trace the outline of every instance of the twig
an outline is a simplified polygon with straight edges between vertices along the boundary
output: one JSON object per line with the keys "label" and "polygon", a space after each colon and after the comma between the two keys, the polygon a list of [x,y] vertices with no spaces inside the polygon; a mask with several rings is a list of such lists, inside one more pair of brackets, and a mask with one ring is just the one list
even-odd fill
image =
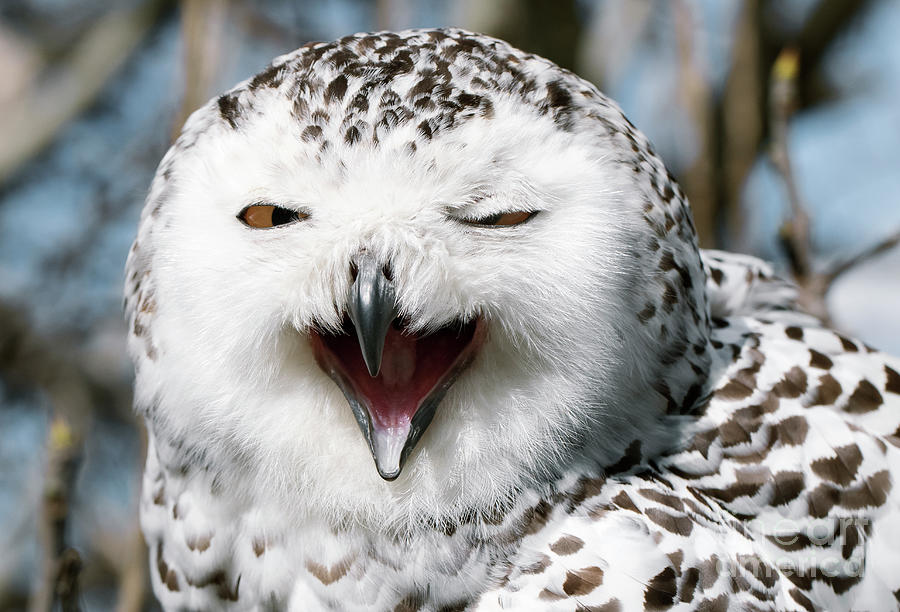
{"label": "twig", "polygon": [[832,324],[825,300],[828,287],[825,277],[814,270],[810,237],[810,219],[796,183],[789,154],[787,141],[788,123],[796,103],[796,79],[799,72],[799,56],[796,50],[789,48],[782,51],[773,65],[770,81],[770,99],[771,133],[770,156],[786,187],[792,216],[781,227],[779,233],[780,242],[788,257],[793,275],[798,288],[798,301],[801,308],[819,318],[826,324]]}
{"label": "twig", "polygon": [[772,139],[770,155],[785,184],[791,209],[791,218],[782,225],[779,236],[790,261],[793,274],[799,289],[799,302],[802,308],[826,322],[831,323],[825,299],[827,293],[837,278],[864,262],[900,244],[900,230],[864,251],[837,264],[827,271],[816,271],[813,266],[813,256],[810,235],[810,217],[802,201],[793,173],[787,145],[787,124],[796,102],[796,80],[799,70],[799,58],[795,50],[786,49],[779,56],[772,69],[770,106],[772,119]]}
{"label": "twig", "polygon": [[772,69],[770,95],[770,112],[772,120],[771,146],[770,153],[773,163],[784,181],[791,210],[791,218],[781,228],[780,237],[791,262],[794,274],[798,280],[807,278],[812,274],[809,217],[797,187],[788,150],[787,136],[789,120],[795,106],[796,92],[796,78],[799,71],[799,57],[796,50],[788,48],[779,55]]}
{"label": "twig", "polygon": [[9,391],[41,389],[48,398],[53,409],[53,416],[47,439],[47,463],[42,499],[42,511],[39,522],[43,549],[43,567],[30,599],[29,610],[33,612],[46,612],[57,601],[64,610],[76,610],[78,605],[78,579],[80,564],[77,553],[66,546],[66,534],[71,500],[80,463],[83,436],[88,420],[100,409],[107,417],[122,418],[111,406],[117,403],[129,404],[129,386],[123,381],[120,387],[91,376],[88,369],[54,343],[42,338],[32,327],[21,310],[0,300],[0,376]]}
{"label": "twig", "polygon": [[83,426],[78,414],[73,418],[64,415],[65,408],[57,405],[49,431],[47,443],[48,455],[43,497],[43,509],[40,529],[43,545],[43,566],[41,578],[29,606],[30,612],[42,612],[51,610],[54,603],[58,602],[63,612],[76,612],[80,611],[78,580],[81,564],[80,555],[73,549],[66,546],[66,538],[70,503],[81,458],[81,446]]}
{"label": "twig", "polygon": [[892,249],[900,244],[900,230],[897,230],[894,234],[857,254],[833,266],[825,275],[828,284],[831,285],[837,278],[861,264],[887,251]]}

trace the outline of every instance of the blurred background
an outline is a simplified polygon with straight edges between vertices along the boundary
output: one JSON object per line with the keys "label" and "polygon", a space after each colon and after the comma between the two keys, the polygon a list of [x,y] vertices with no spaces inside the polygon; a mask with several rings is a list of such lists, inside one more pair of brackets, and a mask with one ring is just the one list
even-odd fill
{"label": "blurred background", "polygon": [[691,199],[703,246],[747,252],[769,259],[801,284],[804,306],[875,347],[900,355],[900,220],[900,2],[893,0],[243,0],[0,0],[0,610],[48,610],[57,591],[63,603],[79,600],[87,610],[156,610],[148,589],[145,551],[137,529],[136,510],[143,441],[130,407],[132,369],[126,357],[121,302],[122,269],[154,168],[187,115],[211,96],[262,69],[271,58],[311,40],[327,40],[363,30],[455,25],[495,35],[576,71],[618,101],[632,121],[648,135]]}

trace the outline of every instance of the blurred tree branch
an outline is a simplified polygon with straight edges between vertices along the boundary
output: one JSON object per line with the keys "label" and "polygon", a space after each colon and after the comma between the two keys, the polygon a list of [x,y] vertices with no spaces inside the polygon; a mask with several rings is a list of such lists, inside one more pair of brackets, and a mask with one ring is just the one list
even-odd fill
{"label": "blurred tree branch", "polygon": [[799,288],[799,302],[804,309],[830,325],[832,321],[824,298],[836,279],[860,264],[900,244],[900,230],[858,254],[831,266],[825,271],[818,270],[815,265],[811,236],[811,221],[809,212],[802,199],[793,170],[788,147],[788,123],[797,101],[797,79],[800,72],[800,58],[796,49],[788,48],[781,53],[773,65],[770,83],[772,128],[770,154],[772,161],[782,178],[787,192],[791,214],[779,232],[779,239],[790,263],[792,272]]}
{"label": "blurred tree branch", "polygon": [[672,4],[677,45],[680,82],[679,91],[683,107],[687,110],[697,136],[698,148],[694,162],[683,175],[682,180],[690,201],[701,246],[708,247],[716,244],[716,223],[719,200],[716,192],[718,168],[714,167],[714,151],[717,131],[712,110],[713,98],[708,76],[696,61],[694,43],[696,27],[696,17],[689,2],[685,0],[678,0]]}
{"label": "blurred tree branch", "polygon": [[204,104],[211,95],[220,67],[223,48],[223,38],[228,10],[228,0],[182,0],[180,4],[181,8],[181,25],[184,53],[183,57],[184,77],[184,92],[180,109],[173,126],[173,139],[177,137],[184,122],[192,112]]}
{"label": "blurred tree branch", "polygon": [[[820,0],[797,32],[786,32],[773,19],[775,4],[770,0],[744,0],[738,16],[730,65],[723,95],[714,95],[707,82],[705,89],[697,84],[706,78],[696,67],[691,45],[695,32],[689,3],[679,0],[674,6],[684,104],[694,121],[700,147],[697,162],[681,177],[690,200],[702,245],[722,248],[729,245],[729,237],[738,233],[740,226],[740,196],[746,179],[766,141],[781,142],[784,138],[771,132],[781,129],[769,101],[781,93],[769,90],[775,82],[769,79],[768,70],[789,40],[803,61],[792,81],[791,104],[800,107],[814,105],[826,97],[821,68],[825,57],[835,42],[872,4],[871,0]],[[804,232],[805,217],[798,193],[790,197],[798,212],[794,214],[797,238],[790,255],[798,258],[797,266],[808,265],[799,234]],[[791,172],[789,165],[779,159],[782,174]]]}
{"label": "blurred tree branch", "polygon": [[715,159],[719,168],[715,225],[715,245],[723,247],[729,245],[742,226],[741,196],[745,182],[759,155],[762,139],[764,111],[759,102],[763,89],[760,76],[761,0],[745,0],[739,12],[732,51],[731,64],[726,80],[723,94],[715,101],[713,110],[718,137],[715,141]]}
{"label": "blurred tree branch", "polygon": [[900,230],[896,230],[893,234],[855,255],[832,266],[831,270],[828,271],[826,278],[829,285],[845,273],[873,258],[892,249],[900,244]]}
{"label": "blurred tree branch", "polygon": [[[770,83],[768,72],[782,50],[788,46],[796,49],[802,61],[796,78],[797,106],[801,110],[814,106],[831,97],[831,92],[825,83],[822,66],[827,55],[837,41],[874,4],[873,0],[819,0],[798,31],[789,32],[776,20],[777,12],[774,7],[778,6],[779,0],[747,0],[760,2],[760,76],[763,87],[759,102],[763,115],[768,120],[766,108],[771,97],[769,90]],[[764,126],[764,137],[768,135],[769,126],[767,122]]]}
{"label": "blurred tree branch", "polygon": [[97,22],[85,32],[61,63],[38,80],[38,84],[0,115],[0,131],[4,136],[4,146],[0,148],[0,183],[50,143],[58,131],[88,106],[102,90],[108,80],[130,55],[168,4],[168,0],[147,0],[135,8],[114,10]]}
{"label": "blurred tree branch", "polygon": [[42,571],[29,604],[29,611],[37,612],[49,611],[56,600],[64,611],[78,609],[78,586],[77,579],[81,564],[79,555],[67,545],[66,535],[70,504],[81,459],[82,443],[88,422],[99,412],[115,418],[122,418],[113,405],[129,404],[130,389],[126,383],[111,386],[109,382],[93,377],[87,368],[55,343],[45,339],[30,325],[26,316],[13,305],[0,300],[0,319],[5,323],[0,328],[0,376],[11,391],[40,390],[49,398],[53,414],[47,440],[47,466],[42,498],[43,510],[39,520],[44,556]]}
{"label": "blurred tree branch", "polygon": [[40,530],[43,546],[43,564],[41,576],[29,606],[30,612],[42,612],[51,610],[54,603],[58,603],[62,612],[77,612],[80,608],[78,579],[82,564],[79,553],[67,545],[67,532],[70,502],[73,495],[79,466],[81,462],[84,425],[84,415],[77,412],[72,415],[65,413],[68,407],[55,404],[53,417],[47,439],[47,467],[45,476]]}

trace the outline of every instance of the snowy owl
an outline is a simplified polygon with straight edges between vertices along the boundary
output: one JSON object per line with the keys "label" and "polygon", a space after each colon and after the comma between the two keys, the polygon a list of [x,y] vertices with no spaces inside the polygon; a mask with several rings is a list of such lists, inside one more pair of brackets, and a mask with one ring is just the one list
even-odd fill
{"label": "snowy owl", "polygon": [[793,289],[756,258],[699,250],[686,198],[642,134],[594,86],[546,60],[484,35],[451,29],[359,34],[304,46],[195,112],[158,168],[127,264],[126,297],[130,352],[137,371],[135,403],[150,432],[140,512],[155,593],[166,610],[885,610],[898,608],[900,584],[900,362],[796,312]]}

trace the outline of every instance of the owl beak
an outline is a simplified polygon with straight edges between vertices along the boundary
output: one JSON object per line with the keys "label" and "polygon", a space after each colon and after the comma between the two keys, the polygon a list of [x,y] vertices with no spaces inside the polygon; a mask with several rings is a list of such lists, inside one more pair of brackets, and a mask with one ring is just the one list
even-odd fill
{"label": "owl beak", "polygon": [[380,265],[368,252],[363,252],[357,259],[355,266],[356,277],[351,287],[348,302],[348,313],[355,330],[364,361],[370,375],[375,378],[380,372],[386,336],[391,323],[398,315],[395,289],[387,267]]}
{"label": "owl beak", "polygon": [[472,360],[484,334],[480,320],[456,321],[426,333],[414,334],[398,316],[395,287],[389,269],[363,251],[354,264],[354,277],[347,303],[347,317],[342,331],[336,334],[313,331],[310,336],[314,355],[320,367],[338,386],[347,400],[374,459],[379,476],[388,481],[398,478],[406,461],[434,417],[437,408],[452,384]]}

